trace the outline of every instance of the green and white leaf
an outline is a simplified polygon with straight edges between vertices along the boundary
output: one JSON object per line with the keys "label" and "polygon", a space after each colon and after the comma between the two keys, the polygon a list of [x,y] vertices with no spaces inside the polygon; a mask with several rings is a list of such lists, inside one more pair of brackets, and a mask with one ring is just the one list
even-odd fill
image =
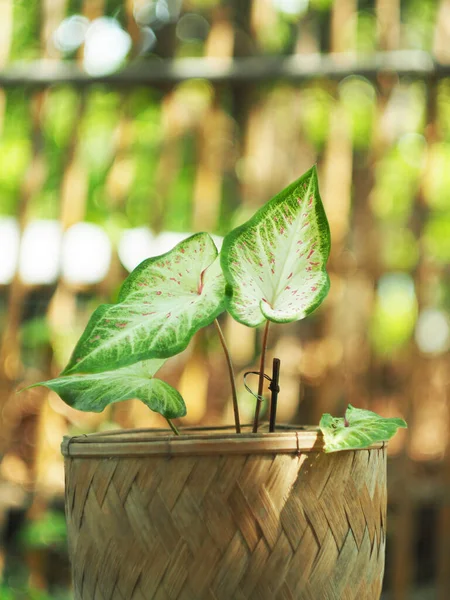
{"label": "green and white leaf", "polygon": [[324,452],[331,452],[369,447],[372,443],[387,441],[397,432],[398,428],[407,428],[406,422],[400,418],[384,418],[373,412],[368,410],[359,409],[349,405],[344,418],[337,418],[333,417],[329,414],[324,414],[321,419],[319,426],[323,434],[325,443]]}
{"label": "green and white leaf", "polygon": [[117,304],[99,306],[95,311],[74,350],[68,365],[63,372],[64,375],[79,373],[99,373],[151,358],[166,358],[183,351],[196,331],[209,324],[225,309],[225,282],[217,255],[217,250],[211,237],[205,233],[198,233],[183,241],[166,254],[145,260],[131,273],[122,286]]}
{"label": "green and white leaf", "polygon": [[329,291],[329,278],[325,268],[330,249],[330,235],[328,223],[319,193],[317,171],[313,168],[263,206],[249,221],[232,231],[225,237],[221,252],[221,263],[227,284],[227,309],[236,320],[251,327],[258,326],[267,319],[276,322],[289,322],[304,318],[320,304]]}
{"label": "green and white leaf", "polygon": [[68,375],[51,380],[35,384],[29,387],[45,386],[56,392],[67,404],[78,410],[96,412],[100,412],[110,404],[124,400],[136,398],[140,400],[152,410],[169,419],[185,416],[186,412],[185,404],[180,394],[168,384],[161,380],[152,378],[166,359],[154,359],[141,362],[122,368],[101,373]]}

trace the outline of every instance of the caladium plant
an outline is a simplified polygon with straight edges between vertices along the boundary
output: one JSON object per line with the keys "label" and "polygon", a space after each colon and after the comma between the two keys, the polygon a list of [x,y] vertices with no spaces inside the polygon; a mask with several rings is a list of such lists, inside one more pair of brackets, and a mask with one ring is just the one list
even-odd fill
{"label": "caladium plant", "polygon": [[329,291],[329,278],[325,268],[330,249],[330,236],[329,227],[319,193],[317,171],[313,168],[266,204],[247,222],[233,231],[225,237],[221,253],[221,263],[227,282],[227,309],[236,320],[253,328],[267,321],[283,323],[302,319],[318,307]]}
{"label": "caladium plant", "polygon": [[168,419],[184,416],[186,412],[185,403],[178,391],[165,382],[153,377],[164,363],[166,359],[154,359],[136,363],[132,365],[100,373],[67,375],[45,382],[45,385],[54,391],[68,404],[76,409],[95,412],[100,412],[110,404],[124,400],[135,398],[140,400],[152,410],[159,413]]}
{"label": "caladium plant", "polygon": [[[179,433],[171,419],[185,416],[186,409],[182,398],[176,390],[154,376],[166,359],[184,350],[197,330],[214,322],[225,352],[231,381],[236,433],[240,432],[239,413],[232,362],[217,317],[226,310],[239,322],[250,327],[264,326],[256,408],[252,431],[258,431],[264,380],[265,354],[270,323],[286,323],[304,318],[317,308],[328,293],[330,283],[326,268],[330,247],[330,231],[320,196],[316,167],[314,167],[263,206],[248,222],[230,232],[224,239],[220,254],[208,233],[198,233],[186,239],[165,254],[145,260],[131,273],[122,286],[117,303],[102,305],[94,312],[66,367],[58,378],[40,383],[57,392],[63,400],[76,409],[99,412],[111,403],[136,397],[167,419],[174,433]],[[349,407],[344,420],[324,415],[320,424],[327,452],[368,446],[374,442],[387,440],[401,427],[407,426],[402,419],[384,419],[374,413]]]}
{"label": "caladium plant", "polygon": [[212,322],[224,309],[224,297],[225,281],[217,258],[218,252],[211,237],[205,233],[199,233],[183,241],[166,254],[145,260],[131,273],[122,286],[117,304],[99,306],[93,314],[64,371],[64,375],[79,373],[98,373],[128,365],[150,358],[167,358],[184,350],[195,332]]}
{"label": "caladium plant", "polygon": [[344,418],[335,418],[328,414],[323,415],[320,422],[320,427],[324,436],[325,444],[325,449],[329,452],[346,449],[364,448],[373,443],[386,441],[392,437],[398,429],[406,426],[404,420],[397,418],[384,418],[371,411],[359,409],[349,405],[346,411]]}

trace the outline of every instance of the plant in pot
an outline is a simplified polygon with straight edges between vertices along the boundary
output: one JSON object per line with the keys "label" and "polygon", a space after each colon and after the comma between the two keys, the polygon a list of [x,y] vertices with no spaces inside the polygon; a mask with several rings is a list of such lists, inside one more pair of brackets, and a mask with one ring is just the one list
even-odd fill
{"label": "plant in pot", "polygon": [[[275,426],[278,366],[275,361],[272,378],[264,373],[269,324],[292,322],[304,318],[320,304],[330,288],[326,267],[330,246],[329,228],[319,192],[315,166],[261,208],[249,221],[227,234],[219,254],[208,233],[196,233],[165,254],[145,260],[125,279],[117,303],[97,307],[60,378],[38,384],[53,389],[74,409],[99,412],[111,403],[135,397],[166,418],[171,429],[110,432],[66,438],[62,444],[66,474],[66,512],[76,600],[214,599],[219,600],[353,598],[372,600],[380,597],[384,565],[386,498],[386,442],[404,422],[400,419],[385,419],[374,413],[349,406],[343,419],[323,414],[319,428]],[[186,415],[185,405],[178,391],[154,376],[166,360],[185,349],[194,333],[214,322],[225,353],[230,375],[235,422],[233,429],[178,430],[172,420]],[[264,326],[254,422],[249,426],[241,426],[232,363],[217,317],[226,310],[238,321],[249,327]],[[272,402],[269,430],[259,424],[265,379],[271,380]]]}

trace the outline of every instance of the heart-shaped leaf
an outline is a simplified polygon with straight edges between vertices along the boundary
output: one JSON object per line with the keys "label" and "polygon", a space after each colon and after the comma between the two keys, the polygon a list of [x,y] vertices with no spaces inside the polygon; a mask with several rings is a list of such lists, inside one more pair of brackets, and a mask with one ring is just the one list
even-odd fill
{"label": "heart-shaped leaf", "polygon": [[136,398],[140,400],[152,410],[169,419],[181,417],[186,414],[185,404],[180,394],[168,384],[161,380],[152,377],[165,361],[165,359],[155,359],[141,362],[122,368],[101,373],[89,374],[80,374],[64,376],[51,380],[35,384],[31,387],[43,385],[53,390],[68,404],[74,408],[82,411],[101,412],[107,405],[124,400]]}
{"label": "heart-shaped leaf", "polygon": [[384,418],[371,411],[355,408],[349,405],[346,412],[345,418],[337,418],[333,417],[329,414],[324,414],[321,419],[319,426],[323,434],[325,442],[324,452],[335,452],[335,451],[365,448],[376,442],[387,441],[396,433],[398,428],[407,428],[406,422],[400,418]]}
{"label": "heart-shaped leaf", "polygon": [[122,286],[118,303],[114,305],[102,305],[95,310],[62,375],[78,373],[99,373],[151,358],[166,358],[183,351],[196,331],[212,322],[224,309],[225,283],[217,256],[217,250],[210,236],[205,233],[198,233],[183,241],[166,254],[145,260],[131,273]]}
{"label": "heart-shaped leaf", "polygon": [[319,193],[317,171],[314,167],[276,196],[258,211],[249,221],[232,231],[225,237],[221,253],[221,264],[227,283],[227,309],[236,320],[251,327],[257,326],[267,319],[276,322],[290,322],[303,318],[314,310],[323,300],[329,290],[329,278],[325,269],[330,249],[330,238],[329,227]]}

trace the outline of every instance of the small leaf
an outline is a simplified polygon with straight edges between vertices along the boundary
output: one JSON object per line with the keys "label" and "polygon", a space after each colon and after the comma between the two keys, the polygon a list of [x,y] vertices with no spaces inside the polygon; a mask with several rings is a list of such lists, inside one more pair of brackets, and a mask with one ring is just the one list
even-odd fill
{"label": "small leaf", "polygon": [[329,414],[324,414],[321,419],[319,426],[323,434],[325,442],[324,452],[332,452],[351,449],[365,448],[376,442],[388,441],[396,433],[398,428],[407,428],[406,422],[400,418],[384,418],[371,411],[355,408],[349,405],[344,418],[337,418],[333,417]]}
{"label": "small leaf", "polygon": [[251,327],[259,325],[267,319],[276,322],[289,322],[304,318],[320,304],[328,292],[329,278],[325,268],[330,248],[330,238],[329,227],[319,193],[316,167],[314,167],[276,196],[258,211],[249,221],[232,231],[225,237],[221,253],[221,262],[227,285],[227,309],[236,320]]}
{"label": "small leaf", "polygon": [[165,359],[156,359],[140,362],[120,369],[92,374],[80,374],[64,376],[51,380],[35,384],[29,387],[45,386],[56,392],[65,402],[74,408],[82,411],[101,412],[107,405],[124,400],[136,398],[140,400],[152,410],[169,419],[185,416],[186,412],[185,404],[180,394],[168,384],[152,377],[165,361]]}
{"label": "small leaf", "polygon": [[131,273],[122,286],[117,305],[100,305],[93,314],[73,353],[68,365],[63,372],[64,376],[75,373],[98,373],[132,364],[146,359],[170,357],[184,350],[196,331],[212,322],[224,310],[225,283],[214,243],[207,233],[198,233],[183,241],[166,254],[145,260]]}

